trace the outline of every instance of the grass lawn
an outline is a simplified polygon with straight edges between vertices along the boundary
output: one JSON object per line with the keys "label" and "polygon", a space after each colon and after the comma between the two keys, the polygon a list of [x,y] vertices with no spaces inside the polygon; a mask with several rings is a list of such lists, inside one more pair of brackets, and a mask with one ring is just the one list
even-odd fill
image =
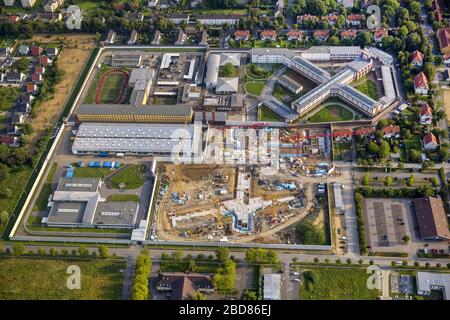
{"label": "grass lawn", "polygon": [[[124,275],[119,271],[127,266],[125,261],[79,260],[15,258],[1,258],[0,263],[0,300],[12,299],[39,300],[51,299],[64,300],[113,300],[120,299],[122,290]],[[67,281],[69,276],[66,269],[71,265],[76,265],[80,267],[81,271],[81,289],[68,290],[67,286]]]}
{"label": "grass lawn", "polygon": [[106,176],[107,176],[113,172],[110,168],[100,168],[80,167],[75,167],[74,177],[81,178],[102,178]]}
{"label": "grass lawn", "polygon": [[418,135],[411,135],[413,136],[409,139],[404,139],[403,144],[402,153],[401,151],[402,160],[406,161],[409,160],[409,157],[411,150],[416,150],[421,151],[422,149],[420,138]]}
{"label": "grass lawn", "polygon": [[335,161],[336,160],[344,160],[344,158],[346,159],[351,156],[352,149],[351,151],[352,144],[351,142],[349,143],[341,143],[335,142],[334,145],[334,149],[333,153]]}
{"label": "grass lawn", "polygon": [[154,97],[153,100],[152,104],[157,105],[173,105],[177,104],[177,99],[172,97]]}
{"label": "grass lawn", "polygon": [[144,184],[146,176],[147,167],[144,165],[131,165],[125,168],[111,179],[111,184],[113,188],[119,189],[119,183],[125,183],[125,189],[136,189],[140,187]]}
{"label": "grass lawn", "polygon": [[112,194],[114,195],[109,195],[107,199],[107,202],[123,202],[128,201],[139,202],[140,200],[139,196],[138,195],[130,194]]}
{"label": "grass lawn", "polygon": [[15,101],[18,97],[21,89],[20,87],[0,87],[0,111],[8,111],[14,106],[15,102]]}
{"label": "grass lawn", "polygon": [[271,110],[265,106],[262,106],[259,110],[258,117],[258,121],[271,121],[275,122],[284,121],[283,119]]}
{"label": "grass lawn", "polygon": [[44,184],[37,200],[33,209],[35,211],[43,211],[47,208],[48,198],[52,191],[51,184],[52,180],[57,168],[57,163],[53,163],[51,167],[48,175]]}
{"label": "grass lawn", "polygon": [[[378,290],[369,290],[367,287],[367,281],[368,275],[365,269],[351,268],[353,269],[347,269],[332,267],[308,267],[303,268],[301,272],[312,271],[315,278],[313,281],[310,279],[306,279],[302,282],[300,290],[300,300],[375,300],[379,294]],[[301,275],[305,277],[304,273]]]}
{"label": "grass lawn", "polygon": [[366,81],[356,86],[356,89],[360,91],[370,97],[375,100],[377,99],[377,91],[375,82],[371,80],[366,79]]}
{"label": "grass lawn", "polygon": [[314,123],[325,122],[329,122],[348,121],[353,119],[353,113],[345,108],[338,105],[330,105],[323,108],[308,119],[309,122]]}
{"label": "grass lawn", "polygon": [[265,82],[249,82],[245,83],[245,88],[248,93],[252,95],[257,96],[261,95],[261,93],[265,85]]}

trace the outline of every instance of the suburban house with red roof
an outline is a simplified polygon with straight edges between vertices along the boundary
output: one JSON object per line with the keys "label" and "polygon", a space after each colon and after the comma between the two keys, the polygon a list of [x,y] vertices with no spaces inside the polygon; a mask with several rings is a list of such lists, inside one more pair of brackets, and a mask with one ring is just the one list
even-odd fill
{"label": "suburban house with red roof", "polygon": [[400,127],[396,125],[390,125],[381,129],[384,138],[400,138]]}
{"label": "suburban house with red roof", "polygon": [[326,19],[328,22],[330,26],[334,26],[336,23],[339,17],[339,14],[335,13],[333,13],[329,14],[326,18]]}
{"label": "suburban house with red roof", "polygon": [[376,130],[374,127],[363,127],[355,129],[355,132],[354,132],[356,136],[370,136],[374,134]]}
{"label": "suburban house with red roof", "polygon": [[433,119],[433,115],[432,110],[428,104],[426,103],[425,103],[421,105],[420,112],[420,123],[423,124],[431,124]]}
{"label": "suburban house with red roof", "polygon": [[413,52],[411,56],[411,64],[416,65],[414,66],[422,67],[424,60],[424,55],[419,51],[417,50]]}
{"label": "suburban house with red roof", "polygon": [[438,146],[438,144],[436,136],[432,133],[429,133],[425,135],[423,139],[423,148],[426,150],[435,150]]}
{"label": "suburban house with red roof", "polygon": [[349,26],[358,27],[362,26],[363,23],[366,18],[365,15],[359,14],[351,14],[347,16],[347,23]]}
{"label": "suburban house with red roof", "polygon": [[432,2],[432,6],[433,16],[435,21],[442,21],[443,19],[443,15],[440,6],[438,2],[438,0],[433,0]]}
{"label": "suburban house with red roof", "polygon": [[316,22],[319,20],[318,16],[307,14],[303,15],[301,15],[297,16],[297,23],[300,24],[301,24],[307,21]]}
{"label": "suburban house with red roof", "polygon": [[444,54],[443,61],[444,59],[444,63],[446,66],[450,66],[450,54],[446,54],[445,56]]}
{"label": "suburban house with red roof", "polygon": [[39,74],[41,75],[45,73],[45,67],[41,66],[37,66],[35,69],[35,73],[34,71],[35,74]]}
{"label": "suburban house with red roof", "polygon": [[19,138],[14,136],[8,135],[0,135],[0,144],[8,145],[14,147],[15,147],[19,146],[18,139]]}
{"label": "suburban house with red roof", "polygon": [[43,78],[42,74],[37,74],[35,73],[31,75],[31,79],[34,83],[38,84],[42,83],[43,79]]}
{"label": "suburban house with red roof", "polygon": [[43,56],[39,57],[39,64],[43,66],[46,66],[52,63],[52,60],[46,56]]}
{"label": "suburban house with red roof", "polygon": [[314,39],[321,41],[326,41],[329,37],[329,30],[315,30],[313,34]]}
{"label": "suburban house with red roof", "polygon": [[250,38],[250,32],[247,30],[238,30],[237,32],[236,30],[234,34],[235,40],[241,40],[248,41]]}
{"label": "suburban house with red roof", "polygon": [[438,29],[437,33],[437,37],[439,42],[440,49],[442,54],[450,54],[450,27],[448,28],[444,28]]}
{"label": "suburban house with red roof", "polygon": [[388,31],[385,29],[384,28],[380,29],[374,30],[373,35],[374,33],[374,40],[376,43],[380,43],[381,42],[383,38],[388,36]]}
{"label": "suburban house with red roof", "polygon": [[351,40],[356,38],[357,34],[357,32],[353,30],[345,30],[340,33],[341,39],[347,39]]}
{"label": "suburban house with red roof", "polygon": [[27,93],[33,93],[37,91],[37,85],[33,83],[28,83],[27,85],[26,83],[25,89]]}
{"label": "suburban house with red roof", "polygon": [[353,130],[351,129],[338,129],[333,131],[333,137],[335,140],[336,141],[347,140],[351,140],[351,138],[353,134]]}
{"label": "suburban house with red roof", "polygon": [[289,30],[287,34],[288,40],[299,40],[303,39],[304,33],[303,31],[299,30]]}
{"label": "suburban house with red roof", "polygon": [[267,40],[276,41],[276,38],[277,34],[275,30],[263,30],[260,35],[262,40],[266,41]]}
{"label": "suburban house with red roof", "polygon": [[31,49],[31,55],[37,57],[41,55],[43,51],[43,48],[42,48],[38,46],[33,46]]}
{"label": "suburban house with red roof", "polygon": [[422,70],[420,73],[415,76],[414,81],[414,89],[416,94],[425,95],[427,95],[429,90],[429,86],[427,77],[426,76]]}

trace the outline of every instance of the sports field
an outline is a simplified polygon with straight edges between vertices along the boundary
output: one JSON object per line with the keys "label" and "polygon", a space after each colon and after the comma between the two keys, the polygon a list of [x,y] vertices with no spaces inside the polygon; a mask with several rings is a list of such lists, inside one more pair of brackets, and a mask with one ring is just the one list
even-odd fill
{"label": "sports field", "polygon": [[118,69],[114,69],[105,73],[102,77],[96,92],[95,99],[95,103],[99,104],[103,103],[108,104],[117,104],[121,103],[125,94],[126,88],[128,81],[128,75],[125,71]]}

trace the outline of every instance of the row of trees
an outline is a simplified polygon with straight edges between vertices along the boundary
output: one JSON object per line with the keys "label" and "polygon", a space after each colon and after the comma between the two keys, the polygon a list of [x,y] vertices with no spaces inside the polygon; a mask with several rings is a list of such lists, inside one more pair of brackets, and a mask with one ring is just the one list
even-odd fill
{"label": "row of trees", "polygon": [[[59,251],[54,248],[50,248],[48,251],[44,248],[38,248],[36,252],[32,250],[26,252],[25,245],[21,243],[17,243],[12,246],[12,251],[8,249],[5,250],[5,253],[13,254],[15,256],[22,256],[24,255],[35,256],[36,254],[40,256],[65,257],[71,256],[72,257],[97,257],[106,258],[110,257],[108,247],[105,245],[100,245],[97,247],[97,251],[89,251],[85,245],[81,245],[76,249],[69,250],[64,248]],[[0,253],[3,253],[3,248],[0,246]]]}
{"label": "row of trees", "polygon": [[148,251],[145,250],[137,257],[132,289],[132,300],[147,300],[149,297],[149,291],[148,284],[151,273],[151,259]]}

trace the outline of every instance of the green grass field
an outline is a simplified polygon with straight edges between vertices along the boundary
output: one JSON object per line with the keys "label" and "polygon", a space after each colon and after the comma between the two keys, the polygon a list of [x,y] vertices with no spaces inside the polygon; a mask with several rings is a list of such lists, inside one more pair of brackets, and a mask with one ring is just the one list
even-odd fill
{"label": "green grass field", "polygon": [[100,100],[104,103],[112,103],[118,99],[121,92],[121,87],[125,76],[122,74],[110,74],[112,75],[108,75],[101,90],[100,95]]}
{"label": "green grass field", "polygon": [[[365,269],[356,269],[358,268],[347,269],[332,267],[308,267],[302,268],[302,272],[307,271],[312,271],[314,275],[314,281],[307,279],[302,282],[300,290],[300,300],[375,300],[379,294],[378,290],[369,290],[367,287],[367,280],[369,275],[367,274]],[[306,276],[303,272],[302,276]]]}
{"label": "green grass field", "polygon": [[253,82],[246,82],[245,84],[245,88],[248,93],[252,95],[257,96],[261,95],[261,93],[265,85],[265,82],[255,82],[251,81]]}
{"label": "green grass field", "polygon": [[377,99],[377,91],[375,82],[367,79],[367,80],[359,85],[356,86],[356,90],[357,89],[368,96],[375,100]]}
{"label": "green grass field", "polygon": [[258,121],[274,121],[272,122],[284,121],[283,119],[271,110],[265,106],[262,106],[259,110],[258,117]]}
{"label": "green grass field", "polygon": [[128,201],[139,202],[140,200],[139,196],[138,195],[130,194],[112,194],[114,195],[109,195],[107,199],[107,202],[123,202]]}
{"label": "green grass field", "polygon": [[33,210],[36,211],[42,211],[46,209],[47,208],[48,198],[52,191],[51,184],[52,180],[57,168],[57,164],[53,163],[46,180],[39,195],[38,199],[37,199]]}
{"label": "green grass field", "polygon": [[111,179],[111,184],[113,188],[119,189],[119,183],[125,183],[124,189],[136,189],[140,187],[144,184],[146,176],[146,172],[147,168],[145,165],[131,165],[124,169],[116,175]]}
{"label": "green grass field", "polygon": [[[40,300],[52,299],[61,300],[113,300],[120,299],[124,277],[120,270],[126,268],[126,262],[121,260],[116,261],[88,260],[37,259],[25,258],[0,258],[0,300],[4,300],[8,299],[15,300],[19,299]],[[67,286],[67,279],[71,275],[67,273],[67,268],[71,265],[76,265],[80,267],[81,273],[81,289],[68,290]]]}
{"label": "green grass field", "polygon": [[77,167],[76,169],[75,167],[74,177],[81,178],[102,178],[106,176],[107,176],[113,172],[110,168],[99,168],[81,167]]}
{"label": "green grass field", "polygon": [[14,106],[15,102],[18,97],[21,90],[21,88],[19,87],[0,87],[0,111],[8,111]]}
{"label": "green grass field", "polygon": [[345,108],[338,105],[330,105],[323,108],[308,119],[309,123],[329,122],[348,121],[353,119],[353,113]]}

